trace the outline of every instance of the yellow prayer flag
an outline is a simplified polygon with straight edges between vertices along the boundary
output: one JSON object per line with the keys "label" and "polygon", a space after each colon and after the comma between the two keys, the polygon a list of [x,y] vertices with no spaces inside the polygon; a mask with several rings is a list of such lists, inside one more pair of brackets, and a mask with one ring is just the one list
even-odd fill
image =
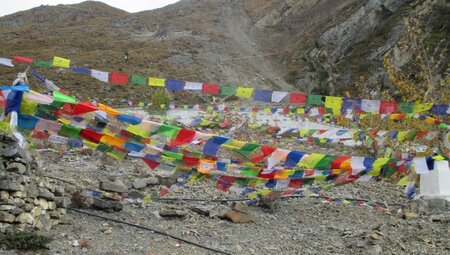
{"label": "yellow prayer flag", "polygon": [[299,167],[303,167],[307,169],[314,169],[314,168],[321,159],[325,157],[325,155],[323,154],[312,153],[303,157],[299,163],[296,165]]}
{"label": "yellow prayer flag", "polygon": [[404,176],[397,184],[399,186],[406,186],[408,182],[408,176]]}
{"label": "yellow prayer flag", "polygon": [[408,132],[410,131],[399,131],[397,136],[398,142],[402,142],[405,141],[408,135]]}
{"label": "yellow prayer flag", "polygon": [[370,176],[379,176],[380,174],[381,169],[389,160],[389,158],[377,158],[373,164],[373,171],[372,169],[369,173]]}
{"label": "yellow prayer flag", "polygon": [[342,108],[342,99],[343,98],[339,97],[326,96],[325,102],[325,106],[326,108],[330,108],[333,110],[333,114],[337,115],[340,114],[341,106]]}
{"label": "yellow prayer flag", "polygon": [[118,115],[122,114],[122,113],[108,106],[104,105],[100,103],[98,103],[98,107],[100,110],[105,112],[110,115],[114,117],[117,117]]}
{"label": "yellow prayer flag", "polygon": [[236,94],[234,94],[238,97],[243,98],[251,98],[253,93],[254,88],[249,88],[239,87],[238,89],[237,87]]}
{"label": "yellow prayer flag", "polygon": [[413,113],[418,113],[430,110],[433,105],[432,103],[418,103],[420,104],[415,104],[413,109]]}
{"label": "yellow prayer flag", "polygon": [[298,114],[304,114],[305,113],[305,109],[303,108],[298,108],[297,111]]}
{"label": "yellow prayer flag", "polygon": [[68,59],[63,58],[55,56],[54,55],[53,62],[53,66],[55,67],[70,68],[70,60]]}
{"label": "yellow prayer flag", "polygon": [[165,82],[166,80],[162,78],[150,77],[149,76],[148,85],[152,86],[161,87],[165,87]]}
{"label": "yellow prayer flag", "polygon": [[26,96],[24,96],[21,103],[20,108],[21,113],[29,115],[34,115],[35,112],[38,104],[37,103],[30,100],[26,99]]}

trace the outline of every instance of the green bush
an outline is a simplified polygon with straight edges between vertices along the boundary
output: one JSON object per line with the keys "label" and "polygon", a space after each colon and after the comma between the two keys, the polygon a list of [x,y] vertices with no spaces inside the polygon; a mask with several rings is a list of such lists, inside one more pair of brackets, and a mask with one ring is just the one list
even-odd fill
{"label": "green bush", "polygon": [[24,250],[28,250],[49,249],[46,245],[53,241],[53,238],[46,236],[38,234],[34,232],[20,231],[22,232],[11,232],[4,235],[0,237],[0,245],[5,245],[9,249]]}

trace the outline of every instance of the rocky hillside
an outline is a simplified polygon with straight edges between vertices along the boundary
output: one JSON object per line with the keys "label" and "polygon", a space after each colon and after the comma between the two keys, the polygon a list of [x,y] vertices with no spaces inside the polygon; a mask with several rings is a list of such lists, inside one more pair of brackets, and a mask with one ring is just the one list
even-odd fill
{"label": "rocky hillside", "polygon": [[[401,70],[415,60],[410,51],[402,51],[402,39],[407,31],[404,26],[404,18],[414,18],[423,30],[422,37],[426,54],[432,63],[433,92],[448,89],[448,42],[450,6],[443,0],[414,1],[410,0],[286,0],[282,1],[270,0],[182,0],[177,3],[161,9],[132,14],[113,8],[102,3],[90,1],[75,5],[42,6],[0,18],[0,35],[1,55],[19,54],[45,60],[57,55],[71,59],[77,65],[108,71],[121,71],[125,73],[167,77],[188,80],[240,85],[281,90],[298,90],[317,93],[379,98],[388,95],[400,96],[399,87],[393,86],[386,72],[385,53],[393,53],[388,65],[395,70]],[[136,101],[151,98],[152,91],[148,88],[126,87],[110,87],[90,78],[58,70],[41,70],[47,77],[56,81],[60,86],[81,96],[94,93],[102,97],[130,98]],[[0,68],[0,77],[4,83],[10,81],[21,68]],[[125,53],[129,53],[130,59],[126,64],[123,58]],[[450,101],[446,96],[440,96],[439,101]]]}

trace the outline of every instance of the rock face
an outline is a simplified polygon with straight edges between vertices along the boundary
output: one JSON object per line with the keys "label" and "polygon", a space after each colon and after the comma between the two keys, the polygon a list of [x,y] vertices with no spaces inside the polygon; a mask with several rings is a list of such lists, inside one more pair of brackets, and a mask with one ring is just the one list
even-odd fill
{"label": "rock face", "polygon": [[58,208],[54,200],[63,198],[61,192],[54,196],[55,185],[47,178],[42,178],[35,175],[35,169],[31,169],[28,153],[11,142],[3,151],[3,155],[0,155],[0,159],[9,160],[5,163],[6,167],[0,171],[1,180],[0,181],[0,224],[2,224],[0,232],[4,232],[13,229],[21,230],[44,229],[48,230],[53,226],[59,223],[56,217],[51,219],[50,215],[58,215],[58,219],[65,214],[65,210]]}

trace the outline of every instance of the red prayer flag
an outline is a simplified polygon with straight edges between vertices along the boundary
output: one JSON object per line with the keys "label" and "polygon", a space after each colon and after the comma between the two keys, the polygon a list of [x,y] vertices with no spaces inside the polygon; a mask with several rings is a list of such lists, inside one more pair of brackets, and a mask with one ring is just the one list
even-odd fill
{"label": "red prayer flag", "polygon": [[289,183],[289,188],[298,189],[303,187],[303,183],[302,179],[291,179]]}
{"label": "red prayer flag", "polygon": [[397,108],[398,104],[395,102],[381,101],[380,104],[380,113],[383,114],[388,114],[397,112]]}
{"label": "red prayer flag", "polygon": [[142,158],[143,161],[153,170],[154,170],[161,164],[158,162],[156,162],[152,160],[146,158]]}
{"label": "red prayer flag", "polygon": [[200,159],[198,158],[188,156],[184,155],[182,161],[183,161],[185,166],[190,167],[197,166],[199,162]]}
{"label": "red prayer flag", "polygon": [[219,85],[215,84],[213,84],[203,83],[202,89],[202,93],[205,94],[209,94],[218,95],[220,90],[220,89]]}
{"label": "red prayer flag", "polygon": [[50,137],[50,133],[49,133],[45,131],[34,130],[32,134],[32,138],[41,139],[46,139]]}
{"label": "red prayer flag", "polygon": [[128,83],[128,76],[129,75],[120,73],[112,72],[111,72],[109,76],[111,85],[112,84],[119,85],[127,85]]}
{"label": "red prayer flag", "polygon": [[73,114],[76,115],[82,114],[98,110],[98,108],[90,102],[84,102],[76,104],[73,110]]}
{"label": "red prayer flag", "polygon": [[13,56],[13,59],[12,60],[16,62],[29,63],[29,64],[33,63],[33,59],[20,56]]}
{"label": "red prayer flag", "polygon": [[290,95],[290,104],[305,104],[307,95],[303,93],[298,93],[292,92]]}
{"label": "red prayer flag", "polygon": [[235,179],[235,177],[231,176],[223,176],[219,178],[216,184],[216,188],[221,190],[225,192],[227,192],[232,185],[232,184]]}
{"label": "red prayer flag", "polygon": [[94,131],[88,129],[84,129],[80,131],[80,136],[84,139],[88,140],[89,141],[97,144],[100,143],[100,139],[102,138],[103,134],[97,133]]}
{"label": "red prayer flag", "polygon": [[178,146],[189,143],[193,140],[196,134],[196,131],[194,130],[190,130],[183,128],[179,131],[179,132],[176,138],[170,142],[169,146],[175,147],[173,146]]}

